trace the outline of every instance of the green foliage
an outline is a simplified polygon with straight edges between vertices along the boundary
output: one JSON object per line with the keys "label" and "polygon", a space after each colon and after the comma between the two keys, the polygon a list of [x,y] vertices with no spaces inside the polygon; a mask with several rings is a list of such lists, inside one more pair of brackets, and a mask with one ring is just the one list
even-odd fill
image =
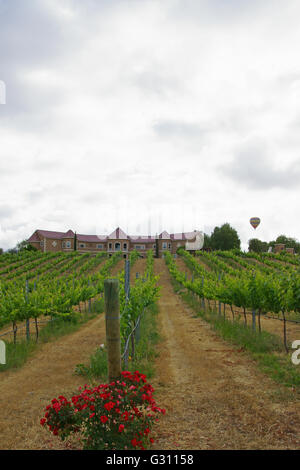
{"label": "green foliage", "polygon": [[286,248],[294,248],[295,252],[296,253],[300,253],[300,241],[299,243],[297,239],[290,237],[285,236],[287,235],[280,235],[276,238],[277,239],[269,244],[272,246],[274,246],[276,244],[285,244]]}
{"label": "green foliage", "polygon": [[256,238],[254,238],[249,240],[248,248],[249,252],[253,252],[251,251],[258,253],[267,252],[269,247],[269,244],[266,242],[264,242]]}
{"label": "green foliage", "polygon": [[210,247],[214,250],[230,250],[235,248],[240,249],[240,240],[237,231],[233,228],[227,223],[225,223],[220,227],[216,227],[211,235],[210,240]]}
{"label": "green foliage", "polygon": [[[154,360],[158,356],[154,348],[160,339],[158,331],[157,320],[158,309],[156,304],[154,304],[149,307],[143,316],[141,321],[140,332],[140,339],[136,342],[135,355],[129,362],[128,366],[128,370],[132,372],[136,370],[143,370],[149,379],[155,375]],[[107,361],[107,352],[104,346],[103,348],[99,348],[90,356],[89,365],[82,364],[78,364],[75,369],[75,374],[87,377],[90,383],[100,380],[106,380],[108,374]]]}
{"label": "green foliage", "polygon": [[74,251],[77,251],[77,234],[75,231],[74,240]]}
{"label": "green foliage", "polygon": [[38,251],[36,247],[32,246],[27,240],[23,240],[23,241],[18,243],[16,247],[16,249],[18,252],[23,251]]}
{"label": "green foliage", "polygon": [[90,383],[93,383],[94,379],[106,381],[108,374],[108,364],[107,353],[106,349],[99,348],[94,354],[90,356],[90,362],[88,366],[84,364],[78,364],[75,369],[75,374],[87,377]]}
{"label": "green foliage", "polygon": [[204,241],[203,248],[204,250],[208,249],[208,250],[212,249],[211,236],[207,235],[209,234],[204,234]]}
{"label": "green foliage", "polygon": [[[121,254],[119,253],[109,258],[97,272],[90,275],[85,274],[103,261],[104,253],[92,258],[89,254],[81,255],[73,252],[71,253],[33,253],[21,254],[15,257],[17,261],[7,267],[5,263],[1,272],[9,274],[0,280],[0,327],[10,322],[14,324],[31,318],[37,319],[43,315],[62,319],[74,318],[74,307],[81,302],[86,302],[90,299],[99,297],[103,290],[104,279],[108,276],[111,267],[119,261]],[[79,271],[76,276],[66,272],[80,261],[82,263]],[[47,262],[39,267],[42,261]],[[67,262],[61,267],[62,261]],[[12,255],[7,259],[12,260]],[[25,277],[21,275],[25,272]]]}
{"label": "green foliage", "polygon": [[[209,301],[217,301],[232,306],[241,307],[244,311],[248,309],[258,314],[258,325],[260,331],[260,317],[263,312],[271,312],[276,316],[282,315],[285,326],[286,312],[300,313],[300,273],[292,267],[287,267],[285,271],[263,266],[263,271],[260,265],[252,266],[245,270],[235,269],[227,265],[220,257],[231,258],[243,263],[243,257],[240,261],[239,256],[231,252],[218,251],[210,253],[200,251],[196,253],[211,267],[212,271],[208,271],[198,263],[195,257],[183,250],[181,254],[187,264],[195,273],[194,281],[187,280],[184,273],[179,270],[170,254],[166,254],[165,259],[172,277],[186,289],[200,297]],[[287,353],[289,349],[286,336],[286,329],[283,327],[283,340]],[[264,261],[269,263],[269,258],[264,254]],[[261,259],[259,255],[251,253],[250,255]]]}

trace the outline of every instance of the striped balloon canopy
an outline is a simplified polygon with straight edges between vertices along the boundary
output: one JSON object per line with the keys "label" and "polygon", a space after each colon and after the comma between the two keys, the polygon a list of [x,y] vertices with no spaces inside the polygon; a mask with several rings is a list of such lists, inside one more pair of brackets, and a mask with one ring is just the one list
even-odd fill
{"label": "striped balloon canopy", "polygon": [[260,223],[260,218],[256,217],[253,217],[250,219],[250,223],[255,230]]}

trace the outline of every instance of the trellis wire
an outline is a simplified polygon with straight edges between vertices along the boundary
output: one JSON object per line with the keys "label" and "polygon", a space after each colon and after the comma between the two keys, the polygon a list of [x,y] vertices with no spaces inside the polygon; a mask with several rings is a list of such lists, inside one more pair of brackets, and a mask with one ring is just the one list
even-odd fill
{"label": "trellis wire", "polygon": [[[125,344],[124,350],[122,356],[121,356],[124,361],[125,368],[129,367],[128,366],[129,354],[129,342],[133,335],[134,334],[135,334],[138,329],[140,325],[141,318],[144,313],[144,309],[143,312],[140,314],[134,327],[129,334],[126,339]],[[134,336],[134,339],[136,339],[136,336]]]}

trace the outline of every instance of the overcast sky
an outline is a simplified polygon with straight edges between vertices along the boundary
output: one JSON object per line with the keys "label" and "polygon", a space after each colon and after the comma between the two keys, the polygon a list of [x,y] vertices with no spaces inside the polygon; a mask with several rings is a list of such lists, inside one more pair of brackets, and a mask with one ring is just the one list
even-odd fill
{"label": "overcast sky", "polygon": [[[300,0],[0,0],[0,103],[6,86],[6,104],[0,104],[0,246],[6,249],[27,238],[37,229],[66,231],[70,228],[84,234],[109,234],[118,226],[130,234],[201,230],[210,233],[214,228],[228,221],[238,232],[245,250],[249,239],[255,237],[269,241],[282,234],[300,239],[300,52]],[[253,216],[262,218],[260,226],[255,231],[248,221]]]}

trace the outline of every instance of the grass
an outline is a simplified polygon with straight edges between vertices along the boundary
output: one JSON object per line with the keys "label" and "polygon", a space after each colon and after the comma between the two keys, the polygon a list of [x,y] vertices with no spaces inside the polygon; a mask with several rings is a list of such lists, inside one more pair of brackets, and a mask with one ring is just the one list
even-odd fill
{"label": "grass", "polygon": [[[138,370],[147,376],[147,380],[151,378],[155,375],[154,360],[157,356],[157,353],[155,347],[160,340],[157,325],[157,320],[158,308],[156,303],[148,308],[141,320],[140,329],[140,340],[135,345],[135,353],[134,358],[130,358],[127,369],[130,371]],[[106,347],[98,349],[92,356],[91,354],[89,365],[82,364],[78,364],[75,369],[75,374],[81,375],[87,377],[90,382],[99,381],[106,382],[108,374],[107,362],[107,352],[105,348]]]}
{"label": "grass", "polygon": [[38,342],[35,338],[35,334],[31,336],[30,340],[22,339],[15,344],[12,342],[5,342],[6,346],[6,364],[0,364],[0,373],[12,369],[16,369],[22,367],[31,356],[38,350],[40,345],[51,341],[63,336],[71,334],[79,329],[86,322],[96,317],[99,313],[103,312],[104,306],[103,299],[101,302],[97,300],[97,307],[98,313],[82,314],[75,312],[70,318],[57,318],[52,321],[49,321],[44,327],[40,329],[39,333]]}
{"label": "grass", "polygon": [[238,321],[233,322],[219,315],[217,311],[204,311],[198,299],[189,292],[185,291],[181,285],[173,279],[172,281],[174,291],[179,294],[186,303],[200,316],[206,321],[211,324],[212,328],[225,340],[247,351],[256,362],[260,370],[268,375],[275,381],[288,387],[297,389],[300,393],[300,367],[291,363],[291,355],[285,353],[282,343],[279,337],[266,331],[254,331],[249,327]]}

